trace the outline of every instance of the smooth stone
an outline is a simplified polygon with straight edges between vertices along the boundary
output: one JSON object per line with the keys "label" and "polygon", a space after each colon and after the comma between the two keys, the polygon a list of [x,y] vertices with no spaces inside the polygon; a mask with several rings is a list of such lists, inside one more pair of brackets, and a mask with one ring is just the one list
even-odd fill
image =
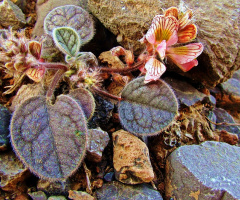
{"label": "smooth stone", "polygon": [[129,185],[123,184],[117,181],[115,181],[108,183],[104,184],[102,188],[96,190],[97,198],[99,200],[131,200],[163,200],[163,199],[159,192],[153,189],[150,185],[146,184],[133,185]]}
{"label": "smooth stone", "polygon": [[69,190],[69,194],[68,198],[70,199],[77,200],[95,200],[95,198],[86,192],[82,191],[79,191]]}
{"label": "smooth stone", "polygon": [[208,141],[198,145],[188,145],[180,147],[173,152],[167,159],[166,168],[166,176],[165,180],[166,198],[183,199],[196,199],[207,200],[211,199],[222,200],[235,200],[240,199],[240,189],[239,185],[240,181],[240,147],[234,146],[220,142]]}
{"label": "smooth stone", "polygon": [[34,200],[47,200],[47,198],[46,194],[42,191],[38,191],[34,192],[28,193],[30,197]]}

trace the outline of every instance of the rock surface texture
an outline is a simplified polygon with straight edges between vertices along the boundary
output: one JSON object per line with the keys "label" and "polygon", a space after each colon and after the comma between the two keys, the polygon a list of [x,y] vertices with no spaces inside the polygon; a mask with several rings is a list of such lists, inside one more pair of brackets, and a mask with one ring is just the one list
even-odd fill
{"label": "rock surface texture", "polygon": [[168,198],[172,197],[176,199],[197,199],[206,200],[210,199],[223,200],[235,200],[240,198],[240,190],[239,186],[240,180],[239,173],[240,175],[240,148],[236,146],[232,146],[225,143],[208,141],[198,145],[192,145],[180,147],[176,150],[168,157],[166,165],[166,172],[167,176],[165,181],[166,195]]}
{"label": "rock surface texture", "polygon": [[135,186],[123,184],[117,181],[114,181],[103,185],[103,187],[98,190],[97,191],[97,199],[100,200],[129,200],[127,199],[136,200],[161,200],[163,199],[159,192],[155,190],[150,186],[147,184],[133,185]]}
{"label": "rock surface texture", "polygon": [[[196,81],[200,82],[209,87],[213,87],[219,83],[225,81],[232,76],[233,72],[240,68],[240,54],[239,52],[240,36],[239,10],[240,4],[239,0],[230,0],[232,1],[223,0],[219,2],[202,0],[196,1],[187,0],[183,1],[170,1],[138,0],[134,1],[124,0],[122,1],[114,0],[110,2],[106,0],[89,0],[88,3],[89,9],[104,25],[108,29],[115,34],[119,43],[128,49],[131,45],[137,54],[143,50],[143,48],[138,41],[149,28],[153,17],[158,14],[163,14],[162,9],[166,9],[172,6],[175,6],[179,8],[191,8],[194,12],[194,22],[198,28],[198,40],[204,44],[204,51],[198,59],[199,61],[199,65],[188,72],[183,74]],[[173,70],[183,73],[174,67]]]}
{"label": "rock surface texture", "polygon": [[147,148],[146,144],[139,139],[135,136],[123,130],[118,131],[113,133],[113,142],[114,146],[113,153],[113,162],[115,171],[115,175],[116,179],[124,183],[131,184],[136,184],[153,181],[154,176],[153,169],[150,161],[148,148]]}

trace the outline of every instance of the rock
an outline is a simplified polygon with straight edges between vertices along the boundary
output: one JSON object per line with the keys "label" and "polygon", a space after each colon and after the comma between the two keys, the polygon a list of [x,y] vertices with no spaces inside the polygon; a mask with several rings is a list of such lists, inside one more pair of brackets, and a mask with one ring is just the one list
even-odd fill
{"label": "rock", "polygon": [[98,95],[94,95],[96,105],[95,112],[93,116],[88,123],[89,128],[96,128],[100,126],[101,124],[101,127],[107,124],[112,115],[112,111],[114,107],[114,104],[109,101]]}
{"label": "rock", "polygon": [[30,197],[34,200],[47,200],[47,198],[46,194],[42,191],[38,191],[36,192],[28,193]]}
{"label": "rock", "polygon": [[114,172],[109,172],[105,174],[104,179],[105,181],[110,182],[114,180],[115,179],[115,175]]}
{"label": "rock", "polygon": [[43,28],[44,22],[44,20],[47,14],[53,9],[60,6],[67,5],[74,5],[82,7],[83,9],[87,9],[87,1],[85,0],[80,1],[78,0],[67,0],[63,1],[59,0],[47,0],[43,1],[38,0],[36,8],[37,16],[37,21],[32,32],[33,36],[42,36],[44,32]]}
{"label": "rock", "polygon": [[113,162],[115,173],[115,178],[120,181],[127,184],[136,184],[153,181],[154,176],[153,169],[150,162],[149,153],[148,149],[145,143],[135,136],[123,130],[120,130],[113,133],[112,136],[114,148],[113,149]]}
{"label": "rock", "polygon": [[184,73],[175,68],[173,70],[178,72],[198,82],[202,82],[206,87],[213,87],[220,83],[225,81],[230,78],[234,71],[240,68],[240,56],[239,51],[240,33],[239,12],[240,2],[237,0],[226,0],[216,3],[212,1],[207,1],[202,0],[196,1],[187,0],[167,1],[168,0],[158,1],[150,0],[122,1],[114,0],[110,2],[106,0],[89,0],[88,3],[90,11],[102,22],[104,26],[112,32],[117,38],[120,44],[124,46],[127,50],[131,45],[136,55],[140,53],[144,47],[138,41],[149,28],[153,17],[158,14],[163,14],[162,9],[166,9],[172,6],[183,8],[191,8],[194,12],[194,22],[198,28],[198,32],[197,39],[204,44],[204,51],[198,59],[199,65],[188,72]]}
{"label": "rock", "polygon": [[94,200],[95,198],[86,192],[81,191],[77,191],[71,190],[70,189],[68,198],[75,200]]}
{"label": "rock", "polygon": [[12,104],[10,108],[11,111],[14,112],[18,106],[22,103],[27,99],[31,97],[40,95],[44,95],[46,94],[46,90],[43,87],[41,83],[37,84],[32,84],[22,85],[15,96],[12,102]]}
{"label": "rock", "polygon": [[102,158],[102,153],[107,145],[110,139],[108,133],[99,129],[89,129],[89,132],[91,139],[88,140],[89,145],[88,143],[87,155],[87,159],[93,162],[101,162]]}
{"label": "rock", "polygon": [[238,70],[234,72],[232,78],[236,79],[240,81],[240,70]]}
{"label": "rock", "polygon": [[[225,123],[235,124],[235,122],[233,118],[228,112],[221,108],[215,108],[214,111],[213,111],[216,116],[217,120],[215,121],[218,123],[227,122]],[[237,126],[218,125],[217,124],[216,129],[223,130],[233,133],[239,136],[237,137],[240,137],[240,128]]]}
{"label": "rock", "polygon": [[7,108],[0,104],[0,151],[5,151],[7,148],[9,144],[9,128],[11,116],[11,114]]}
{"label": "rock", "polygon": [[68,190],[70,189],[70,185],[68,181],[66,182],[54,181],[56,182],[51,182],[47,180],[39,179],[38,183],[37,184],[37,189],[44,192],[44,193],[49,194],[59,195],[62,194],[67,194]]}
{"label": "rock", "polygon": [[146,184],[132,185],[126,185],[121,183],[117,181],[115,181],[108,183],[104,184],[102,188],[96,190],[97,198],[99,200],[116,200],[114,199],[121,200],[129,200],[127,199],[136,200],[156,200],[163,200],[163,199],[159,192],[153,189],[150,185]]}
{"label": "rock", "polygon": [[30,172],[29,171],[15,155],[14,152],[10,151],[11,152],[5,152],[0,154],[0,188],[5,191],[15,191],[15,192],[20,189],[19,186],[24,180],[30,176]]}
{"label": "rock", "polygon": [[12,2],[13,1],[7,0],[3,0],[0,4],[0,14],[1,12],[0,19],[0,25],[6,28],[11,27],[14,29],[18,29],[23,28],[23,27],[26,23],[25,16],[19,7]]}
{"label": "rock", "polygon": [[220,107],[230,110],[235,110],[240,111],[240,80],[233,78],[231,78],[225,82],[220,84],[220,88],[222,88],[216,92],[215,95],[217,99],[217,105]]}
{"label": "rock", "polygon": [[212,199],[221,200],[219,199],[235,200],[240,198],[240,186],[239,188],[240,177],[237,175],[240,174],[240,147],[232,146],[228,144],[219,142],[208,141],[198,145],[189,145],[181,147],[176,150],[168,157],[166,165],[166,177],[165,182],[166,198],[183,199],[198,199],[205,200]]}
{"label": "rock", "polygon": [[67,200],[66,197],[62,196],[51,196],[47,199],[50,200]]}
{"label": "rock", "polygon": [[198,101],[202,101],[203,99],[207,97],[208,96],[200,92],[191,85],[185,81],[174,78],[170,78],[168,77],[163,79],[165,81],[170,85],[175,92],[176,95],[181,104],[183,104],[187,106],[190,106],[198,102]]}
{"label": "rock", "polygon": [[27,0],[13,0],[11,1],[15,3],[13,4],[15,4],[23,11],[25,11],[27,6]]}

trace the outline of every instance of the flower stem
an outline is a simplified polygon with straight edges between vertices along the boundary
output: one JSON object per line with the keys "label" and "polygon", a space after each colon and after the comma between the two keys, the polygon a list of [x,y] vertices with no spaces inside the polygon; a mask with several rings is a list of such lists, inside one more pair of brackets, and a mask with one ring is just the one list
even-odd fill
{"label": "flower stem", "polygon": [[94,92],[98,92],[97,93],[112,99],[114,100],[121,101],[122,99],[122,98],[111,94],[105,91],[101,90],[96,87],[91,87],[91,88]]}
{"label": "flower stem", "polygon": [[60,69],[66,71],[68,70],[68,68],[65,64],[59,63],[52,63],[38,62],[38,64],[43,66],[48,69]]}
{"label": "flower stem", "polygon": [[59,69],[56,73],[50,85],[46,95],[47,101],[50,101],[56,86],[62,76],[65,72],[65,70],[61,69]]}
{"label": "flower stem", "polygon": [[144,62],[145,61],[140,61],[135,64],[135,65],[121,69],[115,69],[117,68],[111,69],[113,68],[104,67],[100,68],[101,73],[102,72],[106,72],[121,73],[126,73],[137,70]]}

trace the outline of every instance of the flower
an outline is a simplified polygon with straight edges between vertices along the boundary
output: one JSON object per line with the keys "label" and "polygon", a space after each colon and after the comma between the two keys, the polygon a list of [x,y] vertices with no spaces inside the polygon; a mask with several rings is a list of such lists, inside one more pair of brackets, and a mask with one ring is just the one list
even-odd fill
{"label": "flower", "polygon": [[5,32],[5,37],[0,37],[0,46],[2,47],[2,51],[0,53],[0,59],[4,64],[5,72],[14,77],[14,79],[18,79],[20,77],[25,73],[28,77],[38,83],[42,78],[45,72],[45,68],[39,64],[42,60],[40,57],[41,53],[41,48],[42,48],[41,44],[37,41],[32,41],[25,37],[24,29],[20,32],[16,33],[11,30]]}
{"label": "flower", "polygon": [[[189,22],[191,15],[190,11],[178,18],[175,13],[176,9],[172,9],[166,11],[164,15],[156,15],[153,19],[152,23],[149,29],[146,34],[140,41],[146,43],[146,49],[148,53],[147,61],[145,65],[146,74],[145,79],[145,83],[159,79],[162,74],[166,71],[166,67],[163,62],[165,58],[169,58],[171,60],[181,69],[185,72],[198,65],[198,61],[195,59],[203,52],[203,45],[200,43],[192,43],[185,45],[180,43],[185,42],[189,42],[193,40],[196,36],[197,27]],[[190,29],[189,25],[193,25],[194,29]],[[195,30],[192,32],[189,30]]]}

